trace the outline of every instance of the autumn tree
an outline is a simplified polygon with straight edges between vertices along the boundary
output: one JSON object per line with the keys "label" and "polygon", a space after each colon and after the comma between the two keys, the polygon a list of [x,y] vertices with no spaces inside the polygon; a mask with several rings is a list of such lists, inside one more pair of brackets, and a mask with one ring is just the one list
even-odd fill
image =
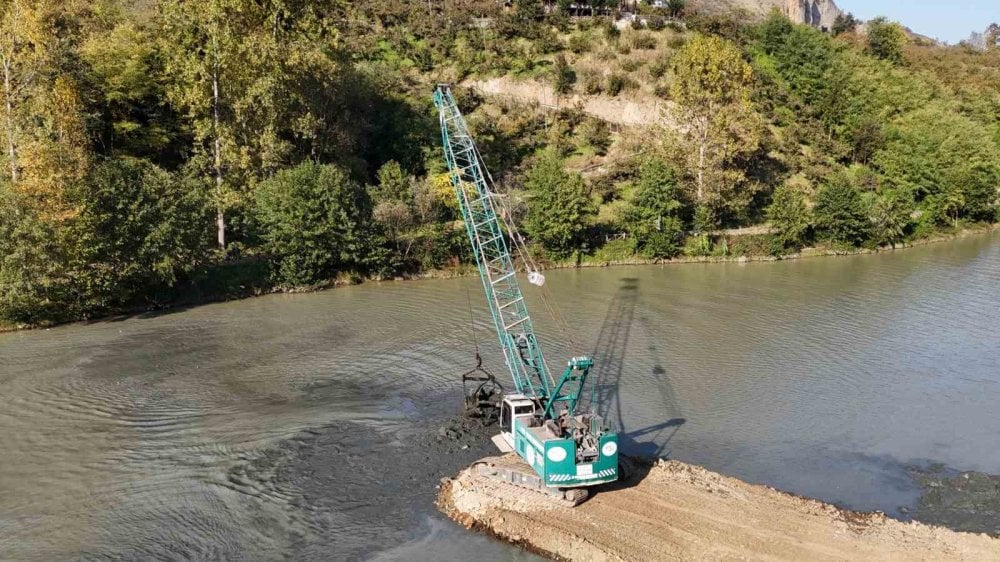
{"label": "autumn tree", "polygon": [[20,179],[19,153],[23,115],[26,110],[25,105],[32,95],[34,86],[49,62],[48,38],[50,34],[45,21],[45,4],[29,0],[5,0],[0,15],[0,69],[3,73],[5,148],[9,178],[15,183]]}
{"label": "autumn tree", "polygon": [[757,149],[760,141],[760,119],[751,101],[752,70],[734,44],[718,37],[697,35],[687,42],[674,58],[675,79],[672,88],[673,99],[678,103],[678,116],[681,121],[682,149],[685,153],[686,169],[694,179],[694,200],[697,206],[705,206],[719,214],[728,209],[745,206],[749,194],[745,172],[739,161]]}

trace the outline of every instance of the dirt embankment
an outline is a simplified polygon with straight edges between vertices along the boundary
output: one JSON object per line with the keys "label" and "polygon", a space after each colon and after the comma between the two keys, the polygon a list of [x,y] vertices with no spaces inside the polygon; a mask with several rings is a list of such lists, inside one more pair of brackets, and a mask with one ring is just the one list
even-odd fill
{"label": "dirt embankment", "polygon": [[657,125],[671,127],[676,127],[673,117],[674,103],[644,96],[628,97],[624,96],[614,97],[602,95],[558,95],[551,86],[536,81],[526,80],[515,80],[508,77],[501,77],[483,80],[471,80],[462,84],[481,94],[491,97],[505,99],[518,104],[537,104],[554,110],[579,107],[584,113],[607,122],[627,126],[648,126]]}
{"label": "dirt embankment", "polygon": [[489,481],[467,470],[442,486],[437,505],[455,520],[560,560],[705,560],[760,559],[783,560],[1000,560],[1000,540],[985,535],[967,534],[917,523],[902,523],[878,513],[860,513],[843,510],[829,504],[784,493],[765,486],[753,485],[678,461],[663,461],[637,470],[629,481],[598,492],[578,508],[561,507],[527,490]]}

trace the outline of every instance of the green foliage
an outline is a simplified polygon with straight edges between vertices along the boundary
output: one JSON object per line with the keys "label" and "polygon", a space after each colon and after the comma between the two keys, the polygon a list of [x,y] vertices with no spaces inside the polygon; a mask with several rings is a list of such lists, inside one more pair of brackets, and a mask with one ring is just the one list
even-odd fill
{"label": "green foliage", "polygon": [[[840,40],[774,13],[755,28],[738,12],[713,16],[690,13],[663,33],[664,16],[681,17],[685,2],[670,1],[666,10],[642,5],[646,28],[620,33],[609,17],[569,18],[569,1],[517,0],[510,10],[491,0],[463,2],[372,1],[104,0],[90,7],[78,2],[18,2],[19,11],[2,11],[5,55],[11,63],[0,158],[0,322],[30,323],[61,321],[177,299],[252,294],[281,284],[320,283],[340,274],[384,275],[453,266],[468,250],[442,160],[438,123],[425,83],[509,75],[550,80],[559,93],[574,91],[576,65],[582,92],[662,97],[674,103],[663,128],[633,147],[629,135],[590,174],[594,195],[578,176],[546,161],[590,145],[572,165],[609,150],[608,126],[572,110],[554,116],[538,107],[498,102],[455,88],[482,153],[494,176],[516,186],[527,174],[530,198],[516,202],[515,216],[530,216],[535,242],[553,256],[564,257],[620,226],[630,235],[594,255],[672,256],[680,250],[685,227],[699,232],[682,246],[691,256],[783,251],[804,244],[812,234],[836,244],[887,245],[967,222],[997,220],[1000,168],[1000,51],[907,44],[904,29],[883,19],[873,22],[866,37],[852,34],[854,16],[839,17],[832,31]],[[774,236],[730,238],[715,229],[758,224],[767,218],[779,232]],[[604,0],[577,7],[578,17],[617,6]],[[661,154],[666,161],[641,165],[628,153]],[[213,230],[226,234],[226,252],[212,249]],[[591,231],[592,197],[601,199],[603,212]]]}
{"label": "green foliage", "polygon": [[568,49],[575,54],[582,54],[588,52],[591,48],[592,39],[588,34],[582,33],[575,33],[569,37],[567,44]]}
{"label": "green foliage", "polygon": [[555,60],[552,74],[553,86],[556,92],[560,94],[564,94],[569,93],[572,89],[573,85],[576,81],[576,73],[568,63],[564,54],[558,54]]}
{"label": "green foliage", "polygon": [[938,105],[932,105],[908,114],[894,121],[885,148],[876,155],[875,162],[889,185],[904,191],[910,198],[920,201],[930,196],[936,196],[934,209],[938,209],[943,201],[950,201],[948,217],[967,216],[975,220],[990,220],[996,209],[996,186],[1000,184],[1000,147],[993,143],[987,130],[980,124]]}
{"label": "green foliage", "polygon": [[674,80],[671,91],[673,100],[680,106],[679,118],[683,127],[679,130],[678,150],[683,153],[687,175],[693,179],[694,201],[717,219],[737,214],[748,205],[753,196],[753,184],[747,181],[745,161],[760,145],[761,119],[751,100],[753,69],[745,61],[736,45],[717,37],[699,35],[690,40],[674,57]]}
{"label": "green foliage", "polygon": [[614,73],[608,77],[607,91],[610,95],[617,96],[625,90],[628,84],[628,78],[620,74]]}
{"label": "green foliage", "polygon": [[893,245],[903,240],[910,221],[910,210],[913,204],[912,199],[898,191],[890,190],[882,193],[870,192],[864,193],[862,197],[869,224],[869,230],[868,239],[876,246]]}
{"label": "green foliage", "polygon": [[775,238],[782,248],[799,248],[806,240],[811,221],[811,214],[806,202],[804,194],[794,187],[786,183],[778,187],[773,194],[771,203],[766,210],[766,215],[771,226],[777,230]]}
{"label": "green foliage", "polygon": [[0,186],[0,318],[15,324],[37,325],[48,322],[69,320],[78,316],[79,308],[75,302],[75,294],[68,280],[67,259],[61,241],[61,233],[50,223],[41,219],[25,198],[10,190],[9,185]]}
{"label": "green foliage", "polygon": [[85,311],[107,311],[121,305],[134,302],[152,289],[174,285],[179,275],[187,273],[199,262],[206,246],[207,202],[203,194],[146,161],[122,157],[101,163],[73,191],[73,199],[78,202],[79,215],[68,223],[68,235],[78,250],[71,261],[78,281],[85,279],[87,289],[81,305]]}
{"label": "green foliage", "polygon": [[842,13],[837,15],[831,30],[831,31],[835,37],[844,33],[849,33],[854,32],[857,27],[861,22],[851,13],[844,14]]}
{"label": "green foliage", "polygon": [[371,206],[365,190],[338,167],[305,162],[293,168],[279,172],[274,177],[262,182],[257,192],[257,205],[266,250],[278,264],[275,270],[276,281],[285,285],[309,285],[328,281],[338,273],[365,270],[374,247],[368,225],[371,221]]}
{"label": "green foliage", "polygon": [[666,8],[671,17],[677,18],[683,16],[685,11],[687,7],[687,0],[667,0],[666,4]]}
{"label": "green foliage", "polygon": [[879,17],[868,23],[867,30],[868,43],[867,52],[877,58],[897,64],[903,62],[903,49],[907,41],[906,32],[900,24],[888,21],[885,17]]}
{"label": "green foliage", "polygon": [[757,40],[764,52],[770,54],[774,54],[784,47],[788,36],[792,33],[795,28],[791,21],[779,9],[773,9],[765,20],[756,28],[755,33]]}
{"label": "green foliage", "polygon": [[564,171],[562,160],[552,154],[545,154],[528,172],[524,183],[529,195],[529,210],[524,222],[525,232],[536,242],[541,244],[553,258],[563,258],[583,248],[587,228],[592,217],[596,215],[597,210],[587,191],[581,176]]}
{"label": "green foliage", "polygon": [[632,198],[624,213],[623,221],[627,231],[637,242],[643,256],[649,258],[668,258],[677,255],[683,233],[683,224],[681,217],[683,206],[680,200],[680,188],[676,172],[660,159],[650,159],[642,165]]}
{"label": "green foliage", "polygon": [[610,130],[606,122],[592,117],[586,119],[580,129],[581,136],[585,143],[594,149],[598,155],[605,155],[612,142]]}
{"label": "green foliage", "polygon": [[593,256],[593,260],[598,262],[605,263],[623,262],[634,258],[636,254],[636,245],[634,239],[627,238],[625,239],[617,239],[609,241],[594,251]]}
{"label": "green foliage", "polygon": [[5,257],[0,265],[0,317],[28,324],[67,320],[108,312],[124,306],[142,304],[147,297],[174,284],[200,261],[207,245],[208,221],[205,200],[200,193],[177,181],[166,172],[145,161],[131,158],[116,158],[98,164],[81,180],[70,187],[66,195],[76,211],[74,215],[60,220],[45,219],[33,209],[30,202],[7,191],[2,202],[3,225],[0,229],[0,249]]}
{"label": "green foliage", "polygon": [[822,186],[817,195],[814,210],[814,225],[819,238],[834,243],[858,245],[866,238],[865,209],[862,199],[858,191],[851,183],[846,173],[841,172],[834,175]]}

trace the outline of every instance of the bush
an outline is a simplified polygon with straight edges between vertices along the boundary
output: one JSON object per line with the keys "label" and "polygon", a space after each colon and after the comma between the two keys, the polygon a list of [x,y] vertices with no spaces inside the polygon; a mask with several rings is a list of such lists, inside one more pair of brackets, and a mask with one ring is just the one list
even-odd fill
{"label": "bush", "polygon": [[341,272],[362,270],[368,262],[368,255],[375,249],[368,227],[372,220],[371,203],[365,190],[338,167],[305,162],[294,168],[283,170],[261,184],[257,192],[257,203],[266,249],[277,262],[274,272],[276,282],[286,285],[306,285],[328,281]]}
{"label": "bush", "polygon": [[591,38],[586,34],[574,34],[569,37],[567,44],[568,49],[572,52],[579,55],[588,52],[591,46]]}
{"label": "bush", "polygon": [[673,35],[668,38],[667,45],[672,49],[678,49],[682,47],[686,44],[686,39],[684,35],[678,35]]}
{"label": "bush", "polygon": [[635,87],[635,83],[626,77],[617,73],[613,73],[608,78],[607,90],[610,95],[615,96],[619,95],[622,92],[627,89],[631,89]]}
{"label": "bush", "polygon": [[670,68],[670,64],[668,60],[664,59],[658,59],[651,63],[648,68],[650,75],[655,79],[663,77]]}
{"label": "bush", "polygon": [[647,27],[652,31],[661,31],[666,28],[667,23],[665,17],[654,15],[647,18]]}
{"label": "bush", "polygon": [[730,255],[739,256],[765,256],[774,254],[776,249],[783,251],[784,247],[776,237],[766,234],[760,235],[751,235],[737,236],[732,239],[728,248]]}
{"label": "bush", "polygon": [[584,73],[583,86],[584,92],[589,95],[596,95],[602,93],[604,90],[604,82],[603,78],[599,73],[592,71],[588,71]]}
{"label": "bush", "polygon": [[713,246],[711,240],[707,234],[691,236],[686,239],[682,250],[685,255],[692,257],[699,257],[710,256],[713,250]]}
{"label": "bush", "polygon": [[627,59],[621,62],[621,67],[623,71],[628,72],[633,72],[637,70],[642,67],[646,63],[639,59]]}
{"label": "bush", "polygon": [[609,241],[595,251],[593,255],[593,259],[598,262],[619,262],[631,259],[636,256],[636,247],[635,240],[630,237],[625,239],[617,239]]}
{"label": "bush", "polygon": [[634,33],[631,39],[631,46],[636,49],[643,50],[651,50],[657,48],[657,42],[655,36],[647,33]]}
{"label": "bush", "polygon": [[816,235],[833,243],[845,243],[857,246],[864,241],[866,233],[865,210],[859,193],[843,173],[837,173],[822,187],[817,195],[814,210]]}
{"label": "bush", "polygon": [[621,32],[615,25],[613,21],[608,21],[603,24],[602,28],[605,36],[608,40],[612,41],[616,41],[620,36]]}
{"label": "bush", "polygon": [[581,128],[581,135],[584,141],[595,150],[598,155],[605,155],[612,141],[610,129],[604,121],[594,118],[588,118],[584,122]]}
{"label": "bush", "polygon": [[777,231],[775,237],[783,248],[798,248],[804,243],[810,225],[811,217],[803,194],[795,188],[787,184],[783,184],[776,189],[772,197],[772,204],[766,208],[767,219]]}
{"label": "bush", "polygon": [[133,158],[116,158],[96,164],[84,178],[66,188],[66,199],[75,212],[67,219],[53,220],[35,212],[29,201],[8,193],[0,198],[0,316],[19,323],[32,324],[70,320],[113,311],[125,306],[155,299],[155,292],[171,287],[181,276],[192,270],[205,249],[211,220],[200,187],[183,186],[168,173],[147,161]]}
{"label": "bush", "polygon": [[52,224],[39,218],[30,206],[27,198],[11,192],[7,186],[0,186],[0,319],[10,323],[32,325],[48,322],[74,319],[79,313],[72,289],[68,281],[64,255],[59,240],[59,233]]}

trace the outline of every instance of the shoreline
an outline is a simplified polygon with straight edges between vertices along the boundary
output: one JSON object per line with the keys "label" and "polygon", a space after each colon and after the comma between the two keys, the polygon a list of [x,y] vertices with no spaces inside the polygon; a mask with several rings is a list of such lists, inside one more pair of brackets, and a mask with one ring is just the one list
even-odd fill
{"label": "shoreline", "polygon": [[439,510],[464,527],[487,534],[555,560],[649,560],[759,558],[778,560],[902,560],[923,559],[946,560],[1000,560],[1000,539],[982,533],[962,532],[914,521],[902,522],[879,512],[856,512],[819,500],[784,492],[766,485],[753,484],[680,461],[660,459],[650,464],[636,463],[632,477],[594,490],[586,501],[575,507],[560,506],[534,492],[482,477],[470,467],[443,482],[436,501]]}
{"label": "shoreline", "polygon": [[[1000,223],[986,225],[966,227],[955,233],[940,233],[894,246],[886,246],[872,249],[866,248],[857,248],[848,251],[828,249],[820,246],[804,248],[797,253],[780,256],[761,255],[680,257],[668,259],[649,259],[639,258],[605,261],[545,262],[541,264],[541,271],[566,269],[629,266],[707,264],[763,262],[771,262],[818,258],[881,254],[952,241],[973,236],[988,235],[1000,230]],[[155,312],[239,300],[273,294],[313,293],[368,282],[378,283],[463,278],[474,274],[476,269],[469,267],[435,270],[383,279],[373,278],[363,280],[357,283],[337,279],[315,287],[299,287],[256,292],[249,294],[189,301],[179,301],[157,308],[141,307],[88,319],[33,326],[22,326],[0,323],[0,334],[44,329],[73,324],[88,324],[114,318],[124,318]]]}

